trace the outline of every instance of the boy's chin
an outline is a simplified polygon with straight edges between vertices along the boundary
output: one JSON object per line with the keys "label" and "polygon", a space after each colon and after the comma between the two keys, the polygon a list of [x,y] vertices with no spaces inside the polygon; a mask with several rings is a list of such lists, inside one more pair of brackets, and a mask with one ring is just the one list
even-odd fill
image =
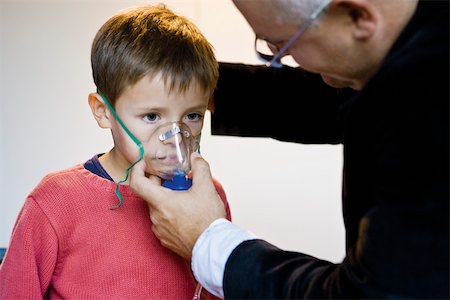
{"label": "boy's chin", "polygon": [[168,180],[172,178],[173,174],[173,170],[172,168],[170,169],[166,169],[168,170],[161,169],[157,171],[153,170],[146,170],[146,176],[148,177],[152,176],[156,176],[160,178],[162,180]]}

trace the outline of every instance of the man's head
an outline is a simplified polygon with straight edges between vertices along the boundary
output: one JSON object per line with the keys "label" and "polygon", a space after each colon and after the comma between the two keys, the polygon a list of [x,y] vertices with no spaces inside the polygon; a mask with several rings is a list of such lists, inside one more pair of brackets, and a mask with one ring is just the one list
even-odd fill
{"label": "man's head", "polygon": [[309,0],[232,0],[247,20],[259,38],[262,38],[274,45],[273,49],[281,49],[291,37],[295,35],[303,24],[326,2],[330,2],[315,21],[298,37],[284,54],[292,56],[302,68],[308,71],[321,74],[325,82],[336,87],[351,87],[355,89],[361,89],[377,70],[392,45],[413,14],[417,5],[417,0]]}
{"label": "man's head", "polygon": [[94,81],[98,90],[103,93],[113,106],[125,88],[132,85],[145,76],[153,76],[160,73],[171,90],[184,91],[194,80],[210,96],[216,85],[218,74],[218,66],[211,46],[194,24],[182,16],[175,15],[172,11],[162,6],[141,6],[122,11],[110,18],[100,29],[94,39],[91,54],[91,62]]}

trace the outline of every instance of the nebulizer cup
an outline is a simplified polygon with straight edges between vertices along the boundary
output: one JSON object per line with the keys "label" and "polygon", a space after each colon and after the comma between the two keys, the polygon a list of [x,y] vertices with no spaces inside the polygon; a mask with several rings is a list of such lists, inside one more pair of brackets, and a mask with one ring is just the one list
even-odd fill
{"label": "nebulizer cup", "polygon": [[155,130],[150,138],[144,146],[145,150],[145,154],[144,158],[146,163],[147,168],[146,172],[150,174],[155,175],[163,179],[163,186],[175,190],[186,190],[190,188],[193,180],[189,177],[191,169],[190,160],[191,153],[196,151],[197,147],[196,141],[188,126],[181,122],[170,122],[161,125]]}

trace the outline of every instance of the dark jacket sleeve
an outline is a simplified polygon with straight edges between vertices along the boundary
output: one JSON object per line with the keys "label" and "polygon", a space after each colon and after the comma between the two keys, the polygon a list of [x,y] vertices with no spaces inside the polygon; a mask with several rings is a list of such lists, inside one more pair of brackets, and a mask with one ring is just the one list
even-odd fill
{"label": "dark jacket sleeve", "polygon": [[338,114],[340,105],[354,93],[349,89],[335,89],[324,84],[320,76],[306,72],[298,68],[284,67],[280,69],[268,68],[264,66],[253,66],[229,63],[220,63],[218,85],[214,95],[215,111],[212,115],[212,135],[228,135],[248,137],[268,137],[290,142],[313,143],[321,144],[326,143],[334,144],[342,142],[342,124]]}
{"label": "dark jacket sleeve", "polygon": [[[448,228],[441,225],[448,224],[448,206],[437,209],[429,208],[425,212],[422,204],[411,204],[410,206],[385,204],[374,208],[362,219],[358,243],[348,251],[342,263],[336,264],[301,253],[284,251],[262,240],[243,241],[232,253],[227,261],[224,275],[223,286],[226,299],[449,299],[449,280],[448,267],[449,263]],[[448,198],[448,193],[442,191]]]}

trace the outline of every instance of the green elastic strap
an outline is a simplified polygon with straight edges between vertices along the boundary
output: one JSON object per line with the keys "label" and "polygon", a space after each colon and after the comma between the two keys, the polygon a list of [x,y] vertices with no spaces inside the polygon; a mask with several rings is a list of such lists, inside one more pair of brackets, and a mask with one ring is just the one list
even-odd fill
{"label": "green elastic strap", "polygon": [[120,207],[121,206],[123,202],[123,198],[119,190],[119,185],[127,181],[129,174],[129,170],[136,164],[143,159],[144,153],[144,149],[142,144],[130,131],[125,125],[122,121],[118,115],[115,110],[106,98],[101,92],[98,92],[107,106],[121,126],[128,135],[139,148],[140,155],[139,158],[126,169],[126,173],[125,178],[117,183],[116,184],[116,189],[115,191],[119,201],[118,205],[111,207],[111,209],[115,209]]}

